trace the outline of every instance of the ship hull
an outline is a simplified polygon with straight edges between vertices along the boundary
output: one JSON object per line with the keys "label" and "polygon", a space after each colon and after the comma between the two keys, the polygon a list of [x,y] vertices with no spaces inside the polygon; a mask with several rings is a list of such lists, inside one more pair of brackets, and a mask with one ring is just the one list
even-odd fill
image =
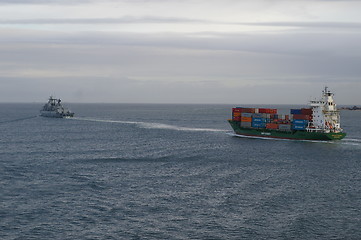
{"label": "ship hull", "polygon": [[249,128],[241,127],[238,121],[228,120],[234,131],[237,135],[246,136],[260,137],[273,138],[283,139],[306,140],[319,140],[324,141],[339,140],[343,139],[346,135],[346,133],[340,132],[334,133],[336,132],[328,132],[330,133],[322,132],[310,132],[302,130],[282,131],[280,130],[260,128]]}
{"label": "ship hull", "polygon": [[40,115],[43,117],[56,118],[62,118],[73,117],[74,115],[74,113],[61,113],[53,111],[40,111]]}

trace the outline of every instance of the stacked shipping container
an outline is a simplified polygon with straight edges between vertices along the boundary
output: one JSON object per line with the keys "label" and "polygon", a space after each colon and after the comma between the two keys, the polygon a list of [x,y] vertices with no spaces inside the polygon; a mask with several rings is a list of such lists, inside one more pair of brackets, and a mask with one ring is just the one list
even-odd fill
{"label": "stacked shipping container", "polygon": [[308,127],[310,120],[311,122],[313,118],[312,114],[313,112],[311,108],[304,108],[300,109],[291,109],[291,114],[293,114],[292,129],[297,130],[304,130]]}
{"label": "stacked shipping container", "polygon": [[241,126],[241,127],[254,128],[259,128],[278,129],[278,125],[281,123],[285,123],[286,125],[286,118],[281,116],[277,114],[277,109],[261,108],[233,108],[232,113],[232,119],[235,121],[239,121]]}
{"label": "stacked shipping container", "polygon": [[291,109],[291,115],[283,115],[277,114],[277,109],[261,108],[245,108],[239,107],[232,109],[232,120],[240,122],[241,127],[252,128],[262,128],[278,130],[284,131],[299,130],[305,130],[309,124],[310,121],[312,121],[312,109],[308,108],[296,109]]}

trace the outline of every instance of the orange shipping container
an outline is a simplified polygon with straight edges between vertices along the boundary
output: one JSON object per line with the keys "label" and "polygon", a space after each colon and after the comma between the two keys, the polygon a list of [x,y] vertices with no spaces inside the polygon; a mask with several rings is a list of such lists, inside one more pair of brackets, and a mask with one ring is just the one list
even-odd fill
{"label": "orange shipping container", "polygon": [[252,118],[250,117],[241,117],[241,121],[244,122],[252,122]]}
{"label": "orange shipping container", "polygon": [[278,129],[278,124],[276,123],[267,123],[266,126],[267,129]]}
{"label": "orange shipping container", "polygon": [[237,117],[241,116],[241,112],[233,112],[233,116],[236,117]]}

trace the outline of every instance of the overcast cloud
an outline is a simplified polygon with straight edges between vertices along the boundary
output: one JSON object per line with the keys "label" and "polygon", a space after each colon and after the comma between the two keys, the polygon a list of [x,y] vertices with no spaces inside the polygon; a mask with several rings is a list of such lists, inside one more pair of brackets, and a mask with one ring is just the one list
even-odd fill
{"label": "overcast cloud", "polygon": [[0,1],[0,102],[44,102],[51,93],[69,102],[131,102],[170,103],[224,103],[241,104],[284,103],[305,104],[311,96],[318,96],[325,84],[335,91],[338,104],[361,104],[361,30],[360,1],[302,0],[290,1],[276,0],[272,1],[252,0],[247,1],[225,0],[200,1],[196,0],[172,1],[154,0],[110,1],[54,1],[4,1]]}

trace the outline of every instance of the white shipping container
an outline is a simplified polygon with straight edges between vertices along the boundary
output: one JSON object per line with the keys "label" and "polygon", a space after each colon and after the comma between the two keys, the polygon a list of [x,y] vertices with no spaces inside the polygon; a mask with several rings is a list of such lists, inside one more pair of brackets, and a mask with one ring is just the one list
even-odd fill
{"label": "white shipping container", "polygon": [[279,130],[288,131],[292,130],[291,129],[291,125],[289,124],[279,124]]}
{"label": "white shipping container", "polygon": [[241,113],[241,116],[244,117],[252,117],[253,113]]}
{"label": "white shipping container", "polygon": [[240,126],[243,127],[251,128],[252,125],[251,124],[253,123],[249,122],[242,122],[241,121]]}

